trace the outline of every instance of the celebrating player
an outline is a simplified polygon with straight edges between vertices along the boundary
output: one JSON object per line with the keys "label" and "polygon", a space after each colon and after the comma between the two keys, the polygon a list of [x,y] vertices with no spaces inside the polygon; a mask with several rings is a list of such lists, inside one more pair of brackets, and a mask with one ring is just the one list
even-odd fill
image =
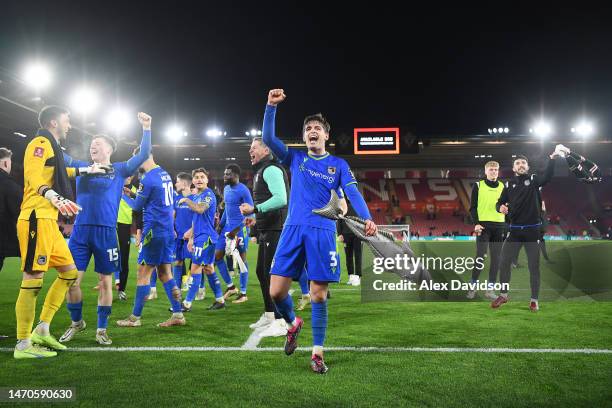
{"label": "celebrating player", "polygon": [[[19,359],[52,357],[57,355],[56,351],[49,350],[38,345],[45,346],[55,350],[67,349],[50,334],[49,326],[56,312],[61,305],[70,286],[74,284],[78,276],[74,261],[67,244],[57,225],[58,211],[64,216],[69,217],[77,214],[81,208],[73,201],[73,193],[68,177],[75,177],[77,169],[66,169],[59,142],[64,139],[71,128],[69,110],[56,106],[49,106],[42,109],[39,115],[39,123],[41,127],[35,137],[28,143],[24,155],[24,196],[17,224],[17,232],[21,256],[22,281],[15,308],[18,341],[14,351],[14,358]],[[44,274],[50,266],[58,271],[58,276],[48,290],[37,327],[31,332],[35,316],[37,295],[42,287]]]}
{"label": "celebrating player", "polygon": [[214,225],[216,209],[216,198],[214,193],[208,186],[208,172],[203,168],[199,168],[192,171],[192,177],[197,193],[193,199],[187,198],[180,199],[179,204],[186,204],[193,211],[192,228],[192,233],[188,243],[188,248],[192,255],[191,273],[192,281],[183,305],[183,311],[189,311],[199,289],[202,279],[202,271],[206,274],[211,288],[215,296],[215,301],[208,310],[217,310],[226,307],[219,280],[214,270],[214,248],[218,238]]}
{"label": "celebrating player", "polygon": [[145,172],[140,182],[140,186],[135,200],[123,195],[124,200],[135,210],[143,212],[143,228],[140,249],[138,259],[137,288],[132,315],[125,319],[117,321],[117,325],[121,327],[134,327],[141,326],[141,317],[145,301],[150,291],[150,280],[152,271],[156,269],[171,305],[173,314],[168,320],[158,324],[159,327],[181,326],[186,324],[181,308],[181,292],[172,275],[171,265],[174,260],[175,236],[173,217],[174,207],[174,190],[171,176],[155,163],[152,154],[141,166]]}
{"label": "celebrating player", "polygon": [[[80,282],[93,254],[95,262],[94,270],[98,273],[99,285],[96,340],[100,345],[111,345],[112,341],[107,333],[108,319],[111,313],[113,293],[113,274],[121,270],[117,225],[119,206],[123,194],[124,180],[132,175],[137,168],[148,158],[151,150],[151,116],[140,112],[137,117],[144,130],[139,153],[128,161],[111,164],[111,156],[116,150],[116,143],[113,139],[105,135],[94,136],[90,146],[90,152],[93,163],[112,170],[109,174],[94,176],[77,177],[77,202],[84,210],[76,219],[69,246],[79,272],[79,276],[76,282],[70,289],[67,296],[67,307],[70,313],[72,323],[60,339],[60,342],[68,342],[79,332],[85,329],[86,324],[82,317],[82,294]],[[64,159],[69,167],[86,166],[87,163],[75,160],[64,153]]]}
{"label": "celebrating player", "polygon": [[340,282],[340,268],[335,239],[336,226],[334,221],[315,214],[311,211],[325,206],[329,200],[331,190],[343,189],[358,215],[366,220],[365,231],[366,235],[375,235],[377,230],[364,200],[357,188],[357,183],[345,160],[333,156],[326,152],[325,144],[329,137],[330,126],[321,114],[306,117],[303,124],[303,139],[308,149],[308,153],[287,147],[275,134],[275,117],[277,105],[287,97],[281,88],[269,91],[263,126],[263,141],[282,162],[290,168],[292,179],[288,215],[273,261],[270,292],[278,310],[289,326],[285,346],[285,353],[290,356],[297,347],[297,339],[304,321],[294,315],[292,299],[288,294],[292,279],[300,274],[307,263],[307,275],[311,283],[313,350],[310,366],[314,372],[323,374],[328,370],[323,359],[323,347],[327,325],[327,291],[329,282]]}
{"label": "celebrating player", "polygon": [[[174,223],[177,236],[176,240],[175,251],[176,261],[173,270],[175,282],[180,286],[182,282],[182,278],[186,273],[186,260],[191,258],[191,254],[187,248],[188,241],[191,234],[191,226],[193,218],[193,213],[186,203],[179,204],[181,198],[193,198],[190,189],[192,182],[192,175],[181,171],[177,176],[175,186],[177,194],[175,197],[175,219]],[[198,296],[203,296],[203,290],[198,292]]]}
{"label": "celebrating player", "polygon": [[[242,303],[247,301],[248,267],[246,260],[249,238],[248,228],[243,225],[244,217],[240,210],[240,206],[245,203],[252,206],[253,202],[251,195],[247,187],[239,181],[241,170],[239,166],[235,164],[230,164],[225,168],[224,175],[224,181],[225,185],[224,192],[225,209],[219,225],[220,231],[220,236],[215,247],[215,263],[222,277],[228,286],[224,296],[227,299],[234,294],[238,294],[237,299],[232,303]],[[237,240],[237,248],[244,264],[247,268],[240,268],[245,270],[240,270],[240,294],[233,283],[226,264],[224,257],[229,238]],[[239,228],[238,232],[234,232],[235,228]]]}
{"label": "celebrating player", "polygon": [[[556,150],[551,154],[543,175],[529,174],[529,166],[527,157],[518,154],[513,161],[513,170],[515,177],[507,181],[497,204],[497,208],[500,213],[508,215],[510,222],[508,235],[503,244],[500,267],[500,283],[506,284],[510,283],[511,263],[515,258],[524,244],[528,262],[528,267],[530,274],[531,298],[529,308],[536,313],[539,309],[538,299],[540,282],[540,272],[539,267],[540,251],[538,243],[540,238],[541,220],[541,200],[539,189],[552,179],[554,168],[554,158],[560,156],[560,151]],[[491,308],[498,308],[508,301],[508,292],[506,288],[491,304]]]}

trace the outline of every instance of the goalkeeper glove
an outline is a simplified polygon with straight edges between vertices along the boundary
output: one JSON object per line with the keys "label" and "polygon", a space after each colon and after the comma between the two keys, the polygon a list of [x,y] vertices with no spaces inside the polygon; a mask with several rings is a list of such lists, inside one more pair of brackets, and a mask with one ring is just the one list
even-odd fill
{"label": "goalkeeper glove", "polygon": [[82,209],[81,207],[72,201],[65,198],[52,189],[48,187],[42,194],[46,199],[50,201],[53,206],[56,207],[63,216],[70,217],[79,213]]}

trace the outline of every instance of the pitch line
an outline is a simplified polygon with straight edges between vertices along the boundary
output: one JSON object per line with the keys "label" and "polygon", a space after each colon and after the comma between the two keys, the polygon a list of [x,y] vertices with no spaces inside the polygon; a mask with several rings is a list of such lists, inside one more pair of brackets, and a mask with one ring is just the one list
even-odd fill
{"label": "pitch line", "polygon": [[[365,353],[498,353],[571,354],[612,354],[612,349],[603,349],[581,348],[568,349],[562,348],[476,348],[454,347],[355,347],[325,347],[325,351],[337,351]],[[252,348],[242,347],[215,347],[211,346],[177,347],[164,347],[143,347],[80,347],[70,348],[65,351],[70,352],[149,352],[153,351],[158,352],[226,352],[231,351],[264,352],[279,352],[284,349],[281,347],[256,347]],[[0,348],[0,352],[13,352],[14,348]],[[311,347],[300,347],[296,350],[303,351],[311,351]]]}

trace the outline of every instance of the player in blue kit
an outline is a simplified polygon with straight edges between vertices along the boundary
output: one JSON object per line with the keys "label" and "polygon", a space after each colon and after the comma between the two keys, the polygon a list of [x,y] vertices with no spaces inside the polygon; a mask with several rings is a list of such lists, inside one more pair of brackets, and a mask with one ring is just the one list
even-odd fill
{"label": "player in blue kit", "polygon": [[146,298],[150,291],[150,280],[152,271],[156,269],[172,308],[172,316],[167,320],[157,325],[161,327],[181,326],[186,324],[181,308],[181,292],[173,279],[171,267],[174,260],[175,241],[176,235],[174,229],[174,190],[171,176],[163,169],[157,165],[151,155],[141,166],[145,172],[142,178],[136,199],[123,196],[124,200],[136,211],[143,211],[143,226],[141,242],[138,258],[137,288],[132,314],[126,319],[117,321],[117,325],[121,327],[137,327],[142,325],[141,318]]}
{"label": "player in blue kit", "polygon": [[179,203],[187,205],[193,213],[192,224],[192,234],[188,243],[188,248],[192,255],[191,273],[192,281],[183,305],[183,311],[189,312],[203,279],[202,272],[206,273],[211,289],[215,296],[215,301],[208,309],[215,310],[224,308],[225,304],[219,280],[214,270],[214,250],[218,237],[215,227],[215,215],[217,206],[215,194],[208,186],[208,172],[203,168],[199,168],[192,171],[192,180],[197,192],[192,199],[185,197],[180,199]]}
{"label": "player in blue kit", "polygon": [[285,353],[290,356],[297,347],[297,339],[304,321],[295,316],[292,299],[288,294],[293,278],[298,278],[306,263],[312,304],[312,323],[313,349],[310,366],[314,372],[322,374],[328,371],[323,358],[323,347],[327,325],[327,291],[329,282],[339,282],[340,276],[339,258],[336,251],[335,222],[312,212],[328,204],[331,191],[342,188],[359,217],[366,219],[365,230],[366,235],[375,235],[377,231],[366,204],[357,187],[357,183],[345,160],[333,156],[326,152],[325,142],[329,139],[330,126],[321,114],[306,117],[303,126],[303,139],[308,149],[308,153],[287,147],[275,134],[275,122],[276,106],[286,98],[282,88],[269,91],[263,126],[263,140],[284,165],[289,166],[292,176],[288,214],[276,251],[271,272],[270,292],[279,313],[283,316],[289,327],[285,344]]}
{"label": "player in blue kit", "polygon": [[[177,193],[174,200],[175,208],[175,217],[174,224],[177,237],[176,240],[175,251],[176,261],[173,270],[173,275],[176,283],[180,287],[182,282],[182,278],[186,273],[186,260],[191,258],[191,254],[188,250],[187,245],[192,232],[191,228],[193,217],[193,213],[187,204],[183,203],[179,204],[181,198],[187,198],[194,199],[190,189],[192,182],[192,177],[190,173],[180,172],[176,178],[175,187]],[[200,298],[203,293],[203,290],[197,294]]]}
{"label": "player in blue kit", "polygon": [[[253,202],[250,192],[246,186],[239,182],[241,170],[239,166],[235,164],[230,164],[225,168],[224,175],[224,194],[225,210],[220,221],[220,235],[215,248],[215,264],[227,286],[224,296],[226,300],[231,296],[238,294],[238,298],[231,303],[242,303],[248,300],[247,295],[248,275],[247,254],[249,238],[249,230],[244,224],[244,217],[240,210],[240,204],[246,203],[253,207]],[[240,270],[240,292],[235,288],[224,258],[226,251],[226,247],[230,239],[236,240],[236,247],[241,257],[245,267]],[[238,232],[234,232],[238,227]]]}
{"label": "player in blue kit", "polygon": [[[85,329],[86,324],[82,317],[82,294],[80,282],[93,254],[95,263],[94,268],[99,277],[98,316],[96,340],[101,345],[111,345],[112,341],[107,333],[108,318],[111,312],[113,275],[120,270],[120,259],[117,229],[118,210],[123,191],[124,182],[146,159],[151,149],[151,116],[141,112],[138,117],[143,129],[141,148],[142,153],[133,157],[128,162],[110,163],[110,159],[116,148],[116,144],[112,138],[104,135],[94,136],[90,146],[91,159],[96,164],[112,167],[112,171],[104,175],[77,177],[76,185],[77,203],[85,210],[77,215],[69,246],[79,273],[77,281],[67,292],[67,305],[72,321],[71,325],[61,337],[59,342],[69,342],[75,334]],[[88,165],[88,163],[75,160],[64,153],[64,159],[67,167],[79,167]]]}

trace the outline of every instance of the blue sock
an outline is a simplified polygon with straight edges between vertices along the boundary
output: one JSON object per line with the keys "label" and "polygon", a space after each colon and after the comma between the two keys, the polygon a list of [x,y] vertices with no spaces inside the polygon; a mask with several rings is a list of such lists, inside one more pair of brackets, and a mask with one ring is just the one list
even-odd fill
{"label": "blue sock", "polygon": [[182,265],[177,265],[173,266],[173,278],[176,283],[180,285],[182,281],[182,274],[184,266],[184,264]]}
{"label": "blue sock", "polygon": [[202,279],[202,275],[201,273],[199,274],[192,274],[193,279],[192,283],[189,287],[185,300],[190,303],[193,302],[198,291],[200,283]]}
{"label": "blue sock", "polygon": [[142,315],[142,311],[144,307],[145,299],[150,293],[151,285],[137,285],[135,300],[132,315],[139,317]]}
{"label": "blue sock", "polygon": [[98,319],[97,324],[97,328],[100,329],[106,329],[108,324],[108,319],[111,313],[111,310],[112,306],[98,306],[97,309]]}
{"label": "blue sock", "polygon": [[223,298],[223,295],[220,282],[216,273],[213,272],[212,274],[208,275],[207,276],[210,288],[212,289],[215,296],[215,299],[219,299]]}
{"label": "blue sock", "polygon": [[309,285],[308,276],[305,270],[301,273],[299,280],[299,283],[301,290],[303,296],[309,294]]}
{"label": "blue sock", "polygon": [[78,322],[83,319],[82,318],[82,307],[83,303],[82,301],[78,303],[67,303],[67,307],[69,311],[71,318],[72,322]]}
{"label": "blue sock", "polygon": [[246,294],[247,292],[248,278],[249,274],[248,269],[244,272],[241,272],[240,275],[240,287],[241,293]]}
{"label": "blue sock", "polygon": [[120,273],[119,271],[115,271],[114,274],[115,281],[116,280],[120,280]]}
{"label": "blue sock", "polygon": [[151,275],[150,284],[151,289],[152,288],[156,288],[157,278],[157,269],[156,269],[154,270],[153,271]]}
{"label": "blue sock", "polygon": [[229,274],[227,266],[224,259],[223,258],[215,262],[215,264],[219,271],[224,281],[228,287],[229,287],[233,286],[233,282],[231,277]]}
{"label": "blue sock", "polygon": [[171,279],[166,282],[163,285],[164,288],[172,307],[172,311],[175,313],[178,313],[182,311],[181,302],[181,298],[180,289],[176,285],[175,279]]}
{"label": "blue sock", "polygon": [[293,308],[293,302],[291,296],[287,295],[284,300],[278,301],[274,301],[278,311],[287,323],[292,323],[295,319],[295,314]]}
{"label": "blue sock", "polygon": [[312,322],[311,324],[312,328],[313,346],[323,346],[326,334],[327,322],[327,300],[319,303],[312,302]]}

